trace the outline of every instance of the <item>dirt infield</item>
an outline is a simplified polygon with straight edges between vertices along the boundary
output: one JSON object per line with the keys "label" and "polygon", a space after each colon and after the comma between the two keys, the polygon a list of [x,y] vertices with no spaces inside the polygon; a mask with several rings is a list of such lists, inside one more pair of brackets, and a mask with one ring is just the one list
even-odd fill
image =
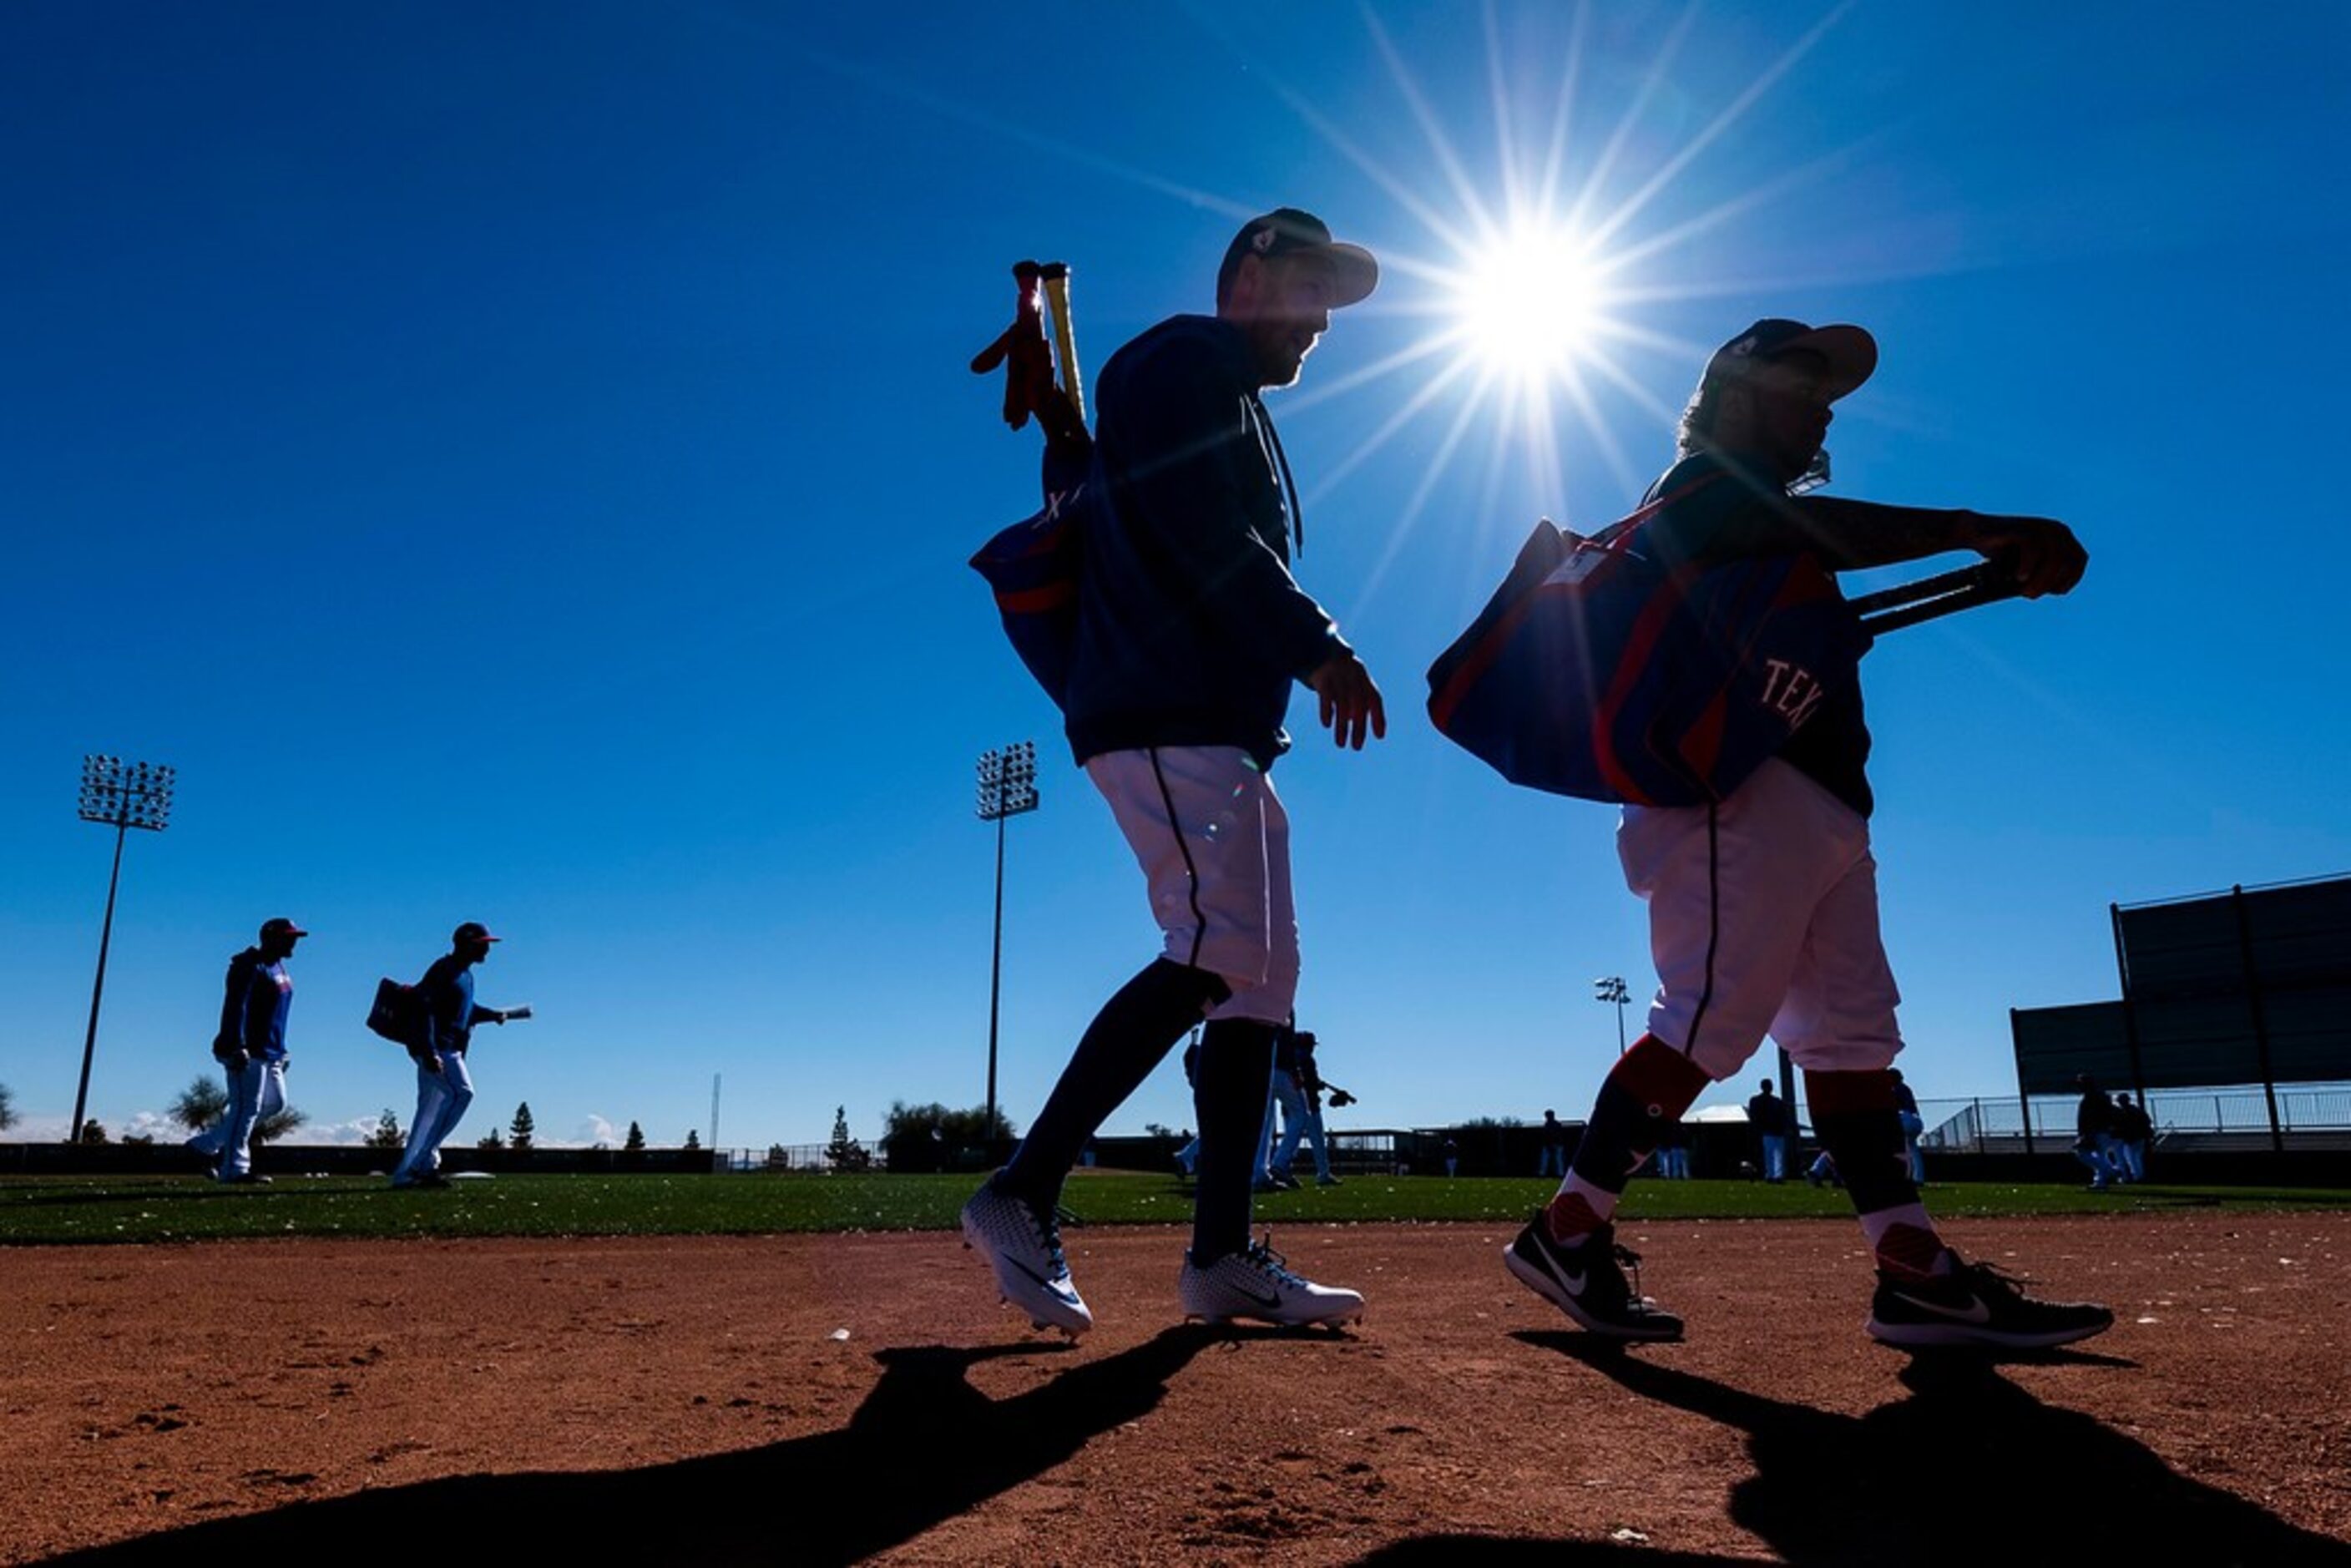
{"label": "dirt infield", "polygon": [[1671,1223],[1624,1238],[1647,1253],[1646,1287],[1691,1321],[1687,1344],[1602,1353],[1500,1270],[1501,1227],[1295,1228],[1274,1239],[1305,1271],[1366,1291],[1370,1319],[1350,1333],[1226,1333],[1174,1326],[1177,1233],[1145,1228],[1071,1232],[1073,1265],[1102,1325],[1075,1349],[1035,1333],[995,1303],[983,1265],[945,1235],[4,1249],[0,1560],[342,1564],[525,1552],[635,1563],[2351,1563],[2351,1215],[1986,1221],[1950,1228],[1961,1247],[2117,1309],[2117,1329],[2077,1353],[2016,1361],[1907,1357],[1862,1338],[1866,1270],[1849,1223]]}

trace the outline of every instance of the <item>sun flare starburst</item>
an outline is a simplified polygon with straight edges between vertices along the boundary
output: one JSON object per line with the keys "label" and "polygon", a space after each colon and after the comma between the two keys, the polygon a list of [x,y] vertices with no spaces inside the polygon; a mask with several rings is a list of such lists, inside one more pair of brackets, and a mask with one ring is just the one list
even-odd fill
{"label": "sun flare starburst", "polygon": [[[1663,30],[1646,69],[1635,65],[1624,35],[1591,0],[1570,6],[1483,7],[1491,134],[1481,146],[1458,141],[1474,122],[1458,90],[1424,86],[1423,73],[1446,68],[1431,40],[1458,27],[1397,22],[1406,13],[1362,7],[1362,22],[1406,117],[1426,141],[1425,159],[1401,161],[1240,37],[1212,26],[1276,97],[1426,236],[1416,246],[1383,235],[1377,248],[1387,284],[1364,314],[1385,328],[1383,350],[1370,362],[1284,395],[1285,416],[1345,399],[1356,431],[1343,457],[1321,471],[1302,499],[1310,507],[1402,446],[1418,465],[1360,595],[1371,601],[1432,508],[1480,520],[1477,548],[1461,551],[1465,603],[1487,591],[1483,561],[1515,544],[1526,506],[1566,517],[1641,493],[1680,410],[1677,390],[1706,359],[1711,324],[1694,340],[1669,323],[1685,301],[1758,293],[1758,278],[1709,267],[1698,244],[1729,253],[1722,234],[1750,212],[1785,202],[1837,165],[1842,152],[1810,160],[1761,183],[1704,164],[1858,2],[1839,0],[1782,50],[1735,82],[1711,118],[1690,118],[1706,70],[1679,57],[1700,14],[1692,7]],[[1635,425],[1647,434],[1645,449],[1625,438]],[[1249,202],[1223,203],[1237,216]]]}
{"label": "sun flare starburst", "polygon": [[1468,260],[1456,285],[1456,308],[1464,333],[1464,350],[1484,363],[1526,379],[1563,371],[1585,351],[1604,314],[1606,299],[1587,246],[1564,229],[1537,229],[1516,233]]}

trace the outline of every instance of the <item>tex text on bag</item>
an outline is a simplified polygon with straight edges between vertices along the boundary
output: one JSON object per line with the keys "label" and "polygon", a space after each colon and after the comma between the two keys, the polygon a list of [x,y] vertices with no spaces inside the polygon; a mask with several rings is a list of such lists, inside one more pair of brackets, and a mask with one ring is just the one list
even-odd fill
{"label": "tex text on bag", "polygon": [[1541,521],[1483,612],[1429,669],[1429,714],[1438,730],[1515,783],[1583,800],[1678,807],[1720,800],[1782,748],[1832,693],[1852,687],[1869,640],[1829,573],[1809,554],[1761,557],[1713,565],[1667,568],[1640,550],[1639,525],[1677,497],[1667,497],[1588,540]]}

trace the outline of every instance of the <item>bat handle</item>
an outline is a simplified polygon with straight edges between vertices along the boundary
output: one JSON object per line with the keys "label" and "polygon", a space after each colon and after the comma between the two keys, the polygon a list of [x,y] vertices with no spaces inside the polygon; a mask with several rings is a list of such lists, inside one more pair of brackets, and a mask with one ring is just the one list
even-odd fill
{"label": "bat handle", "polygon": [[1973,590],[1996,584],[2000,576],[1993,563],[1986,562],[1890,588],[1853,599],[1850,602],[1856,613],[1868,614],[1932,600],[1963,590]]}
{"label": "bat handle", "polygon": [[1055,262],[1043,264],[1038,270],[1052,316],[1054,341],[1064,389],[1081,423],[1086,417],[1081,370],[1076,353],[1070,293],[1070,269],[1065,263]]}
{"label": "bat handle", "polygon": [[2009,563],[1994,560],[1865,595],[1849,601],[1865,630],[1875,636],[1984,604],[2015,597],[2021,590]]}

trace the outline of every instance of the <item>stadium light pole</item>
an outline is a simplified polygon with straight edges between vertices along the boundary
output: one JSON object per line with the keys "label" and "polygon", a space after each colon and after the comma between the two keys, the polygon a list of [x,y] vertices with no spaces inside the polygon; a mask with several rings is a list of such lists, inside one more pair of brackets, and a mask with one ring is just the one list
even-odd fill
{"label": "stadium light pole", "polygon": [[1620,1057],[1625,1053],[1624,1010],[1630,998],[1626,981],[1622,977],[1614,976],[1596,978],[1593,982],[1595,1001],[1615,1005]]}
{"label": "stadium light pole", "polygon": [[992,1151],[997,1120],[998,1029],[1006,829],[1006,819],[1039,808],[1034,742],[1024,741],[985,752],[977,760],[976,812],[981,821],[994,822],[997,828],[994,931],[992,949],[984,1140]]}
{"label": "stadium light pole", "polygon": [[175,777],[173,768],[140,762],[128,764],[113,756],[93,754],[84,757],[78,812],[82,821],[116,826],[118,831],[96,974],[70,1133],[72,1143],[81,1143],[86,1105],[124,843],[131,828],[161,832],[168,823]]}

